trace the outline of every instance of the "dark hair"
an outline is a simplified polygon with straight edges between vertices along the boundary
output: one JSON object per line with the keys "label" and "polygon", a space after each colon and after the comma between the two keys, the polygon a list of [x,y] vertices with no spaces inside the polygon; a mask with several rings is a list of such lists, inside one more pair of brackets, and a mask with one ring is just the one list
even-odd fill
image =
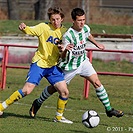
{"label": "dark hair", "polygon": [[66,17],[65,16],[62,9],[58,7],[54,7],[53,9],[52,7],[48,9],[48,13],[47,13],[50,20],[51,15],[55,14],[59,14],[61,17],[62,18]]}
{"label": "dark hair", "polygon": [[73,20],[76,20],[76,16],[83,16],[85,13],[83,9],[79,8],[74,8],[71,13],[71,16]]}

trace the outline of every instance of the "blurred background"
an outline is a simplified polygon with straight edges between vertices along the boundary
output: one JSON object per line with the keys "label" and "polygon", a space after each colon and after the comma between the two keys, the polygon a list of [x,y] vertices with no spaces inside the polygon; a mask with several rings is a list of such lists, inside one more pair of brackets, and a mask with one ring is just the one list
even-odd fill
{"label": "blurred background", "polygon": [[70,22],[71,20],[70,14],[71,10],[75,7],[79,7],[83,8],[86,12],[86,22],[91,24],[93,23],[97,24],[116,25],[133,25],[133,0],[0,0],[0,20],[8,20],[6,19],[13,20],[47,20],[47,10],[49,7],[58,6],[62,8],[63,8],[64,11],[66,16],[65,19],[66,22]]}
{"label": "blurred background", "polygon": [[[4,116],[0,121],[0,132],[3,133],[41,133],[47,132],[48,133],[70,133],[107,133],[108,129],[112,129],[111,133],[116,130],[124,133],[128,133],[133,130],[133,69],[133,0],[0,0],[0,88],[5,89],[4,91],[0,91],[0,101],[2,101],[14,91],[18,88],[22,88],[31,60],[37,48],[32,48],[29,46],[33,46],[37,47],[38,43],[37,37],[29,36],[18,30],[18,25],[22,22],[29,26],[35,25],[41,22],[48,22],[47,13],[48,7],[58,6],[64,9],[65,15],[65,19],[63,23],[66,27],[70,27],[71,23],[71,18],[70,13],[73,8],[80,7],[84,9],[86,13],[86,22],[91,29],[91,33],[99,43],[104,44],[106,50],[112,50],[123,51],[122,53],[118,52],[113,52],[93,51],[93,60],[92,62],[95,69],[98,72],[112,73],[117,75],[117,76],[109,76],[99,75],[101,80],[107,88],[108,93],[113,107],[124,111],[125,115],[122,119],[112,118],[114,119],[107,118],[104,112],[103,106],[98,103],[94,90],[90,85],[89,99],[84,101],[83,96],[84,81],[79,76],[75,77],[69,87],[70,89],[70,101],[68,105],[66,113],[67,117],[74,121],[74,124],[65,126],[64,124],[60,125],[51,122],[55,114],[55,110],[57,95],[52,96],[43,107],[38,114],[37,119],[33,120],[29,119],[28,111],[32,102],[37,96],[39,97],[44,86],[48,85],[47,81],[44,79],[31,95],[13,105],[9,110],[5,111]],[[82,112],[89,109],[93,109],[97,111],[100,116],[101,121],[98,127],[92,130],[84,127],[81,123]],[[87,47],[96,49],[89,41]],[[125,76],[118,76],[117,72],[124,75]],[[124,51],[131,51],[131,53],[124,53]],[[126,74],[131,76],[125,77]],[[19,47],[14,47],[15,44]]]}
{"label": "blurred background", "polygon": [[[63,24],[67,27],[71,27],[71,18],[70,14],[73,8],[78,7],[83,8],[86,13],[86,23],[91,27],[91,33],[95,38],[98,42],[103,43],[107,49],[112,50],[133,50],[133,0],[0,0],[0,44],[14,44],[24,46],[22,45],[33,46],[38,46],[38,41],[37,37],[33,37],[23,34],[23,32],[19,31],[18,26],[22,21],[27,25],[32,26],[37,24],[41,22],[45,22],[49,21],[47,16],[47,12],[48,8],[56,6],[60,7],[64,10],[65,14],[65,19]],[[25,63],[30,62],[33,55],[36,49],[27,48],[9,47],[9,58],[8,62],[15,63]],[[97,59],[108,60],[115,60],[119,61],[124,60],[128,61],[133,62],[132,53],[105,53],[99,52],[94,51],[93,58]],[[89,48],[97,48],[90,43],[88,43],[87,46]],[[0,52],[1,54],[4,47],[0,45]]]}

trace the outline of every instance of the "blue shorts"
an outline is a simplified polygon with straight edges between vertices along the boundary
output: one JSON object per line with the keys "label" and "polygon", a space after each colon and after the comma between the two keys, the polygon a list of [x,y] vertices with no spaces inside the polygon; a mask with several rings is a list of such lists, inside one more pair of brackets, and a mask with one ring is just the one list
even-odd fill
{"label": "blue shorts", "polygon": [[50,68],[42,68],[38,66],[37,67],[37,63],[32,63],[30,67],[29,71],[26,78],[26,82],[32,83],[36,85],[38,85],[43,77],[45,77],[51,85],[54,85],[56,83],[64,80],[64,73],[62,71],[58,66],[54,66]]}

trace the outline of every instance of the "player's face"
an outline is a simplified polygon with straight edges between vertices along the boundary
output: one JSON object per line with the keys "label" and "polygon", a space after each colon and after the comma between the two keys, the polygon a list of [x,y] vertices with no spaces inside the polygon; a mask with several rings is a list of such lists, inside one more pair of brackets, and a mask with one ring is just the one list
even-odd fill
{"label": "player's face", "polygon": [[50,21],[55,28],[60,28],[61,26],[61,24],[63,20],[59,14],[53,14],[52,16],[51,14]]}
{"label": "player's face", "polygon": [[78,31],[81,31],[85,23],[85,15],[81,16],[76,16],[76,20],[73,20],[73,28]]}

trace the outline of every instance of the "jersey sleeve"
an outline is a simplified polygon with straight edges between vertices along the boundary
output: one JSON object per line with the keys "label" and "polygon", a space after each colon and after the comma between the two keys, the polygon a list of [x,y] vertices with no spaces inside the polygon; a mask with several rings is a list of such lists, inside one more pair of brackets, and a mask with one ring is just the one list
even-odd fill
{"label": "jersey sleeve", "polygon": [[44,31],[45,33],[45,28],[43,28],[47,26],[46,25],[45,23],[40,23],[40,24],[33,26],[26,26],[26,28],[22,31],[26,34],[36,36],[40,36]]}
{"label": "jersey sleeve", "polygon": [[91,34],[90,31],[90,27],[87,25],[85,25],[84,28],[85,33],[89,34],[88,35],[88,38]]}

